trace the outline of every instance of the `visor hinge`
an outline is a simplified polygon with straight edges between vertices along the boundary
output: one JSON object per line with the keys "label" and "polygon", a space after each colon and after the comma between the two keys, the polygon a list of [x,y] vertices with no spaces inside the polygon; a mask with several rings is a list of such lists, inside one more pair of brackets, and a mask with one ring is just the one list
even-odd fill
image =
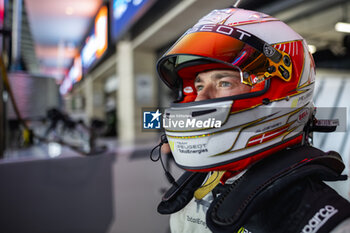
{"label": "visor hinge", "polygon": [[267,68],[267,72],[271,74],[272,73],[276,71],[276,68],[274,66],[270,66]]}

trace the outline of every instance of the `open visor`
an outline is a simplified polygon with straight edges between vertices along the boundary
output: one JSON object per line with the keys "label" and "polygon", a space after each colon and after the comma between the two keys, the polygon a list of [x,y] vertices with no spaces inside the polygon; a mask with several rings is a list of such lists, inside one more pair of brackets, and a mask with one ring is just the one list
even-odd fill
{"label": "open visor", "polygon": [[216,69],[233,69],[239,72],[242,83],[252,86],[257,84],[271,77],[277,76],[288,82],[291,76],[292,65],[289,55],[276,49],[253,35],[233,27],[226,26],[214,25],[216,26],[201,25],[210,31],[198,31],[201,29],[191,29],[180,38],[173,46],[158,62],[157,66],[158,72],[163,81],[173,90],[180,90],[192,83],[199,72]]}

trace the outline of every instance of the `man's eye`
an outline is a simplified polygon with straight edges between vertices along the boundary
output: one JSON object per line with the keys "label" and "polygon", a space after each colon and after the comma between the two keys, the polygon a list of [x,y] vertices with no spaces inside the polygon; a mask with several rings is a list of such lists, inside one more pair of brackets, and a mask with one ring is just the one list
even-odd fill
{"label": "man's eye", "polygon": [[230,87],[233,85],[229,82],[225,81],[221,81],[220,83],[219,81],[219,87]]}
{"label": "man's eye", "polygon": [[199,85],[195,87],[197,92],[201,91],[203,88],[204,87]]}

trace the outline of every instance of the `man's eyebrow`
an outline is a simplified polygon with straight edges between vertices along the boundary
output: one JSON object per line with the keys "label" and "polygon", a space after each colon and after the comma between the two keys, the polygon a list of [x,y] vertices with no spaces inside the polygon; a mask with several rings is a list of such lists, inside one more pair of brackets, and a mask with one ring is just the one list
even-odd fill
{"label": "man's eyebrow", "polygon": [[199,76],[196,76],[195,81],[194,79],[194,83],[199,82],[201,82],[201,80]]}
{"label": "man's eyebrow", "polygon": [[[235,73],[229,72],[218,72],[220,73],[215,73],[211,75],[211,78],[216,79],[214,80],[220,79],[226,77],[233,77],[240,78],[239,73],[233,72]],[[199,75],[195,77],[194,83],[197,83],[202,81]]]}
{"label": "man's eyebrow", "polygon": [[224,72],[219,72],[221,73],[216,73],[211,76],[211,78],[218,79],[220,79],[224,77],[235,77],[239,78],[239,74],[238,73]]}

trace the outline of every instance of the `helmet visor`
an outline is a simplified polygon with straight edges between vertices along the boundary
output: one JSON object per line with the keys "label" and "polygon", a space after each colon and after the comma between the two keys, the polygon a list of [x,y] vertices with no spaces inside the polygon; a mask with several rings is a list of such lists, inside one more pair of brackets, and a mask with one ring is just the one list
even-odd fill
{"label": "helmet visor", "polygon": [[[274,59],[279,62],[281,55],[276,49],[252,35],[246,33],[242,34],[238,34],[227,35],[231,32],[234,32],[234,28],[226,26],[220,31],[225,33],[203,31],[195,32],[185,33],[163,57],[159,61],[157,66],[159,75],[168,86],[173,89],[180,89],[183,80],[194,80],[197,74],[206,70],[221,69],[233,69],[239,71],[242,83],[252,86],[274,75],[278,68],[278,63],[273,62]],[[243,38],[248,38],[244,42]],[[249,45],[246,41],[251,42]],[[275,68],[270,68],[272,66]]]}

